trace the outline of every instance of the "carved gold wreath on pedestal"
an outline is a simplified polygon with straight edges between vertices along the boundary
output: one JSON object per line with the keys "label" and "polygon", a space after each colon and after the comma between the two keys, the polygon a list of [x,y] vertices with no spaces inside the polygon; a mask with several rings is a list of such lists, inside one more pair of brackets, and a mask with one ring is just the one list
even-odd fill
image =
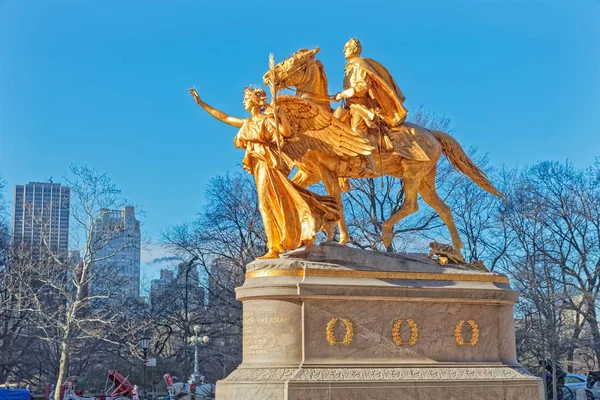
{"label": "carved gold wreath on pedestal", "polygon": [[462,330],[465,320],[460,320],[456,326],[454,332],[455,336],[455,340],[458,345],[468,345],[475,346],[479,340],[479,330],[478,326],[474,320],[468,320],[467,322],[471,328],[472,332],[471,340],[467,343],[465,343],[462,334]]}
{"label": "carved gold wreath on pedestal", "polygon": [[336,340],[334,330],[335,326],[339,319],[337,318],[333,318],[327,323],[326,332],[326,337],[328,342],[332,345],[340,344],[347,345],[351,343],[353,338],[353,326],[351,321],[347,318],[342,318],[342,321],[346,329],[345,335],[342,341],[340,342]]}
{"label": "carved gold wreath on pedestal", "polygon": [[393,340],[396,345],[415,345],[418,339],[419,334],[417,325],[414,320],[410,319],[406,319],[411,331],[411,335],[408,342],[403,342],[401,336],[400,331],[403,321],[404,320],[400,319],[395,321],[392,330],[392,336]]}

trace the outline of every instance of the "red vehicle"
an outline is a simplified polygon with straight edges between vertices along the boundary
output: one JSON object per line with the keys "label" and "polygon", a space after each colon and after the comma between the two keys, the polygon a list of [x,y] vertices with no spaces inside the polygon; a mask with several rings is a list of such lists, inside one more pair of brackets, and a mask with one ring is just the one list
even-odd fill
{"label": "red vehicle", "polygon": [[112,382],[112,386],[103,398],[113,399],[127,397],[137,397],[137,387],[131,384],[128,380],[115,370],[109,370],[108,373],[108,380]]}
{"label": "red vehicle", "polygon": [[[106,392],[106,394],[102,395],[99,400],[139,400],[137,390],[137,386],[130,383],[128,380],[115,370],[110,370],[108,373],[107,380],[111,382],[111,387]],[[60,400],[96,400],[95,396],[87,398],[83,397],[83,391],[75,389],[75,377],[70,377],[64,384],[60,386]],[[48,398],[53,399],[53,393],[49,393]]]}

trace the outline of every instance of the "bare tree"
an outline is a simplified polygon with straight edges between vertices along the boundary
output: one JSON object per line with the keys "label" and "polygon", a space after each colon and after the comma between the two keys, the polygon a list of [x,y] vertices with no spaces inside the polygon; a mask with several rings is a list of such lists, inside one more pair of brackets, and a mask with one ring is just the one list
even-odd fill
{"label": "bare tree", "polygon": [[[217,176],[210,181],[206,191],[206,206],[194,223],[172,227],[163,234],[163,241],[166,247],[183,259],[197,258],[197,264],[200,269],[200,283],[206,294],[206,306],[202,311],[191,314],[189,326],[200,325],[204,333],[212,338],[210,344],[202,348],[205,372],[209,378],[220,378],[237,366],[241,360],[241,304],[235,300],[234,288],[242,284],[247,264],[266,251],[266,239],[262,226],[262,219],[258,208],[256,189],[251,175],[239,173],[222,176]],[[182,324],[181,311],[174,296],[167,300],[171,306],[160,306],[170,314],[168,322],[160,325],[168,325],[174,329]],[[182,337],[166,328],[160,331],[172,337]],[[192,333],[184,331],[184,336]]]}
{"label": "bare tree", "polygon": [[4,197],[5,181],[0,175],[0,381],[4,382],[10,376],[20,369],[24,369],[26,365],[24,358],[28,341],[18,335],[26,324],[27,313],[20,310],[20,307],[14,307],[20,302],[27,302],[27,300],[15,296],[17,281],[14,273],[9,270],[10,240],[10,232],[7,205]]}
{"label": "bare tree", "polygon": [[9,215],[10,215],[7,204],[4,197],[4,191],[6,183],[1,174],[0,176],[0,274],[8,268],[10,248],[10,238]]}
{"label": "bare tree", "polygon": [[[567,318],[569,345],[563,348],[569,361],[573,359],[580,335],[587,330],[591,339],[590,344],[597,360],[600,359],[600,333],[598,325],[597,303],[600,287],[600,168],[598,163],[586,170],[578,170],[568,163],[564,164],[543,162],[521,172],[514,190],[514,198],[511,203],[510,228],[515,237],[511,267],[515,281],[523,281],[524,298],[538,299],[540,295],[527,292],[536,289],[538,284],[524,278],[520,267],[524,262],[532,263],[535,273],[540,277],[547,271],[552,271],[546,286],[554,288],[552,300],[536,300],[535,309],[540,313],[555,300],[554,308],[563,318]],[[551,342],[565,336],[555,335],[548,329],[540,334],[546,336],[550,350],[555,353],[554,347],[561,347]],[[545,319],[550,318],[546,312]]]}
{"label": "bare tree", "polygon": [[190,328],[197,325],[202,335],[210,338],[209,344],[200,349],[201,355],[200,360],[202,369],[210,381],[215,381],[224,377],[238,365],[241,360],[241,304],[235,300],[234,288],[243,283],[237,266],[222,260],[215,260],[210,269],[210,275],[205,275],[198,280],[192,278],[188,284],[188,321],[185,320],[185,287],[184,272],[187,262],[180,265],[178,278],[152,296],[152,315],[155,326],[153,354],[160,357],[174,362],[172,372],[187,378],[182,372],[186,356],[189,366],[194,349],[186,344],[188,336],[194,334]]}
{"label": "bare tree", "polygon": [[[451,193],[448,197],[447,204],[451,207],[457,228],[464,243],[463,254],[468,262],[482,261],[489,270],[506,269],[508,265],[508,250],[514,238],[507,227],[507,212],[509,205],[506,201],[483,190],[468,178],[460,174],[452,174],[449,179],[450,183],[445,189],[451,189]],[[512,173],[503,170],[498,173],[489,165],[487,157],[478,155],[475,149],[470,150],[471,157],[477,160],[477,164],[491,177],[500,192],[504,192],[513,178]]]}
{"label": "bare tree", "polygon": [[[119,192],[107,176],[87,167],[71,167],[71,178],[66,178],[71,190],[71,218],[75,221],[74,234],[81,239],[80,257],[69,257],[56,251],[51,245],[48,233],[42,228],[42,240],[45,245],[42,251],[35,253],[23,248],[12,255],[11,268],[17,280],[15,297],[28,299],[27,304],[17,303],[15,311],[28,312],[28,326],[20,332],[21,336],[38,339],[37,346],[46,346],[47,355],[57,357],[56,388],[64,382],[74,361],[84,359],[83,355],[88,352],[92,343],[103,342],[136,351],[137,343],[135,336],[143,327],[134,317],[134,312],[140,305],[136,299],[128,299],[118,295],[118,272],[108,268],[95,268],[97,264],[118,254],[130,242],[121,240],[122,246],[114,246],[115,240],[129,233],[123,225],[116,224],[109,229],[103,227],[102,234],[98,234],[97,226],[103,213],[117,206]],[[48,225],[48,213],[42,212],[36,215],[36,223],[43,228]],[[111,251],[104,251],[108,245]]]}
{"label": "bare tree", "polygon": [[227,258],[245,272],[246,264],[256,258],[260,253],[266,249],[266,239],[259,210],[256,189],[252,176],[248,174],[235,173],[213,178],[209,183],[206,190],[206,205],[195,222],[172,227],[163,233],[163,241],[165,245],[183,258],[190,258],[196,255],[205,273],[210,273],[210,264],[214,258]]}
{"label": "bare tree", "polygon": [[20,278],[18,274],[18,270],[6,268],[4,271],[0,271],[0,381],[5,381],[12,378],[20,378],[31,383],[38,383],[25,379],[30,376],[27,371],[30,367],[29,359],[30,353],[30,349],[34,342],[32,338],[25,337],[20,335],[27,329],[29,323],[30,313],[28,310],[31,305],[31,299],[25,296],[20,293]]}
{"label": "bare tree", "polygon": [[509,274],[515,287],[521,291],[521,300],[516,307],[517,329],[517,345],[521,361],[534,367],[539,360],[548,357],[565,359],[570,370],[576,362],[575,357],[589,360],[589,349],[597,350],[596,307],[599,274],[598,217],[600,198],[598,179],[598,165],[584,171],[579,171],[569,164],[542,162],[532,167],[495,174],[495,179],[506,196],[506,201],[493,198],[467,182],[460,182],[454,188],[454,194],[450,199],[459,231],[465,240],[467,259],[485,260],[487,265]]}

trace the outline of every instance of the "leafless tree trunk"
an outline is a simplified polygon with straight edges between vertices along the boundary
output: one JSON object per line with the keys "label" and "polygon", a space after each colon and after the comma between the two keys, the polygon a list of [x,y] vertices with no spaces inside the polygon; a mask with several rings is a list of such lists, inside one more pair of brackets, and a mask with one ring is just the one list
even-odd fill
{"label": "leafless tree trunk", "polygon": [[[127,233],[126,228],[118,223],[108,232],[105,228],[102,235],[94,234],[99,218],[105,210],[117,207],[118,191],[107,176],[86,167],[71,167],[72,178],[66,178],[71,190],[71,218],[76,222],[73,234],[81,238],[81,258],[75,262],[71,257],[56,252],[49,243],[49,236],[43,227],[42,238],[45,248],[35,256],[25,248],[20,249],[11,260],[11,271],[18,280],[12,289],[14,297],[28,299],[27,304],[13,302],[13,312],[27,313],[27,326],[20,330],[20,335],[56,345],[58,352],[56,383],[57,388],[66,380],[71,362],[78,343],[90,343],[98,340],[111,343],[115,346],[128,346],[133,352],[137,346],[135,336],[139,329],[143,329],[143,324],[131,325],[127,318],[129,311],[135,317],[135,300],[128,300],[116,295],[120,283],[116,277],[117,272],[108,268],[98,268],[94,265],[102,260],[112,258],[124,248],[113,245],[108,253],[100,251]],[[49,213],[42,211],[35,222],[42,227],[48,226]],[[90,284],[101,288],[92,294]],[[58,400],[58,389],[54,395]]]}
{"label": "leafless tree trunk", "polygon": [[534,309],[538,310],[539,334],[543,339],[543,347],[538,350],[539,357],[549,353],[554,357],[565,357],[572,363],[576,349],[586,347],[580,338],[584,328],[589,330],[592,341],[592,348],[598,360],[600,339],[596,309],[597,296],[600,284],[600,241],[599,219],[600,203],[600,187],[598,166],[579,172],[572,165],[544,162],[515,174],[512,183],[512,190],[508,192],[509,204],[506,214],[508,233],[512,238],[509,254],[508,270],[524,296],[521,303],[531,301]]}

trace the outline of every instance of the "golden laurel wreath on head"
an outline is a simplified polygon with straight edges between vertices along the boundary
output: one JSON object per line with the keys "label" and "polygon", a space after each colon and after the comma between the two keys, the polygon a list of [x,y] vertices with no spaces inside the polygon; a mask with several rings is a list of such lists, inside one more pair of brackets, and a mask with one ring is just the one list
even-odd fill
{"label": "golden laurel wreath on head", "polygon": [[395,321],[392,330],[392,339],[396,345],[415,345],[417,342],[419,334],[417,325],[413,319],[407,319],[406,321],[410,327],[411,335],[407,343],[402,341],[400,330],[403,320],[399,319]]}
{"label": "golden laurel wreath on head", "polygon": [[475,346],[479,340],[479,328],[474,320],[468,320],[467,322],[471,328],[472,332],[471,340],[466,344],[463,338],[462,330],[465,320],[460,320],[457,324],[454,331],[455,336],[455,340],[458,345],[468,345]]}
{"label": "golden laurel wreath on head", "polygon": [[328,342],[332,345],[340,344],[347,345],[351,343],[354,335],[352,322],[347,318],[341,318],[342,322],[344,325],[346,330],[344,338],[341,342],[337,341],[335,337],[334,329],[339,319],[336,317],[330,320],[327,324],[326,331],[326,337]]}

